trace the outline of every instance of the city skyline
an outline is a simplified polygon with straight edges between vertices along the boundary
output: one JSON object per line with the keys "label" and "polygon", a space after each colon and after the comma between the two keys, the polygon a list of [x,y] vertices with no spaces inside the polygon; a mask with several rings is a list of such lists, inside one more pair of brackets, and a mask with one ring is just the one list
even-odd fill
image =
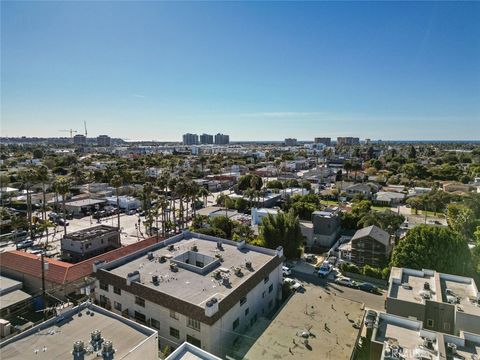
{"label": "city skyline", "polygon": [[307,140],[320,136],[348,136],[387,140],[475,140],[480,138],[480,53],[479,3],[236,3],[57,3],[3,2],[2,7],[2,95],[2,136],[64,136],[59,130],[72,128],[82,133],[84,120],[93,136],[104,134],[129,140],[181,141],[181,135],[188,132],[217,133],[219,128],[235,141],[281,140],[288,137]]}

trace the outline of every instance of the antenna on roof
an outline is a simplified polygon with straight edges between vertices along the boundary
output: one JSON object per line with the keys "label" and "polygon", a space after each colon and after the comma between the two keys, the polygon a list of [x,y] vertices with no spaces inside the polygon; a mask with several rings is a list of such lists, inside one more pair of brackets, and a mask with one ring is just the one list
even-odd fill
{"label": "antenna on roof", "polygon": [[87,137],[87,130],[86,121],[84,121],[85,136],[86,139]]}

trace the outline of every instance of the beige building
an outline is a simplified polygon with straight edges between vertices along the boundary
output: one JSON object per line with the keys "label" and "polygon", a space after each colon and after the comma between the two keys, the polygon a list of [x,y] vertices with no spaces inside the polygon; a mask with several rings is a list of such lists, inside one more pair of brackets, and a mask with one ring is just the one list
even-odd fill
{"label": "beige building", "polygon": [[96,301],[102,306],[158,330],[160,348],[169,347],[172,351],[186,341],[221,358],[229,349],[259,318],[272,312],[281,297],[282,281],[283,248],[273,250],[195,233],[186,232],[153,245],[143,250],[109,263],[96,264],[97,288],[95,292]]}
{"label": "beige building", "polygon": [[441,273],[431,270],[417,270],[393,267],[391,272],[386,301],[386,309],[387,313],[413,318],[423,322],[423,327],[428,330],[437,331],[457,335],[462,331],[480,334],[480,294],[473,279],[465,277]]}

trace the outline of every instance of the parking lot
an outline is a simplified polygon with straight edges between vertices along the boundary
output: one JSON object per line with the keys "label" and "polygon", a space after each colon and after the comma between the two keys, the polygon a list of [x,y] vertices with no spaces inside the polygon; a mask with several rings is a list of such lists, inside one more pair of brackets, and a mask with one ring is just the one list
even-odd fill
{"label": "parking lot", "polygon": [[305,284],[305,292],[296,292],[281,309],[263,333],[259,336],[257,341],[247,351],[243,358],[246,360],[265,359],[349,359],[359,331],[358,326],[361,322],[363,315],[363,303],[349,300],[337,295],[336,291],[320,286]]}

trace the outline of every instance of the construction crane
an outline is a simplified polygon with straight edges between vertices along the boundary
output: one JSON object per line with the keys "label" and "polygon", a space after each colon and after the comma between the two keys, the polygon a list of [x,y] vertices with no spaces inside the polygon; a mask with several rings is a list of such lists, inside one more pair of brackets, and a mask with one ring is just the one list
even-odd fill
{"label": "construction crane", "polygon": [[70,134],[70,138],[73,138],[73,133],[77,133],[77,131],[72,129],[67,129],[69,130],[58,130],[61,132],[69,132]]}
{"label": "construction crane", "polygon": [[87,138],[87,130],[86,121],[84,121],[85,134],[85,138]]}

